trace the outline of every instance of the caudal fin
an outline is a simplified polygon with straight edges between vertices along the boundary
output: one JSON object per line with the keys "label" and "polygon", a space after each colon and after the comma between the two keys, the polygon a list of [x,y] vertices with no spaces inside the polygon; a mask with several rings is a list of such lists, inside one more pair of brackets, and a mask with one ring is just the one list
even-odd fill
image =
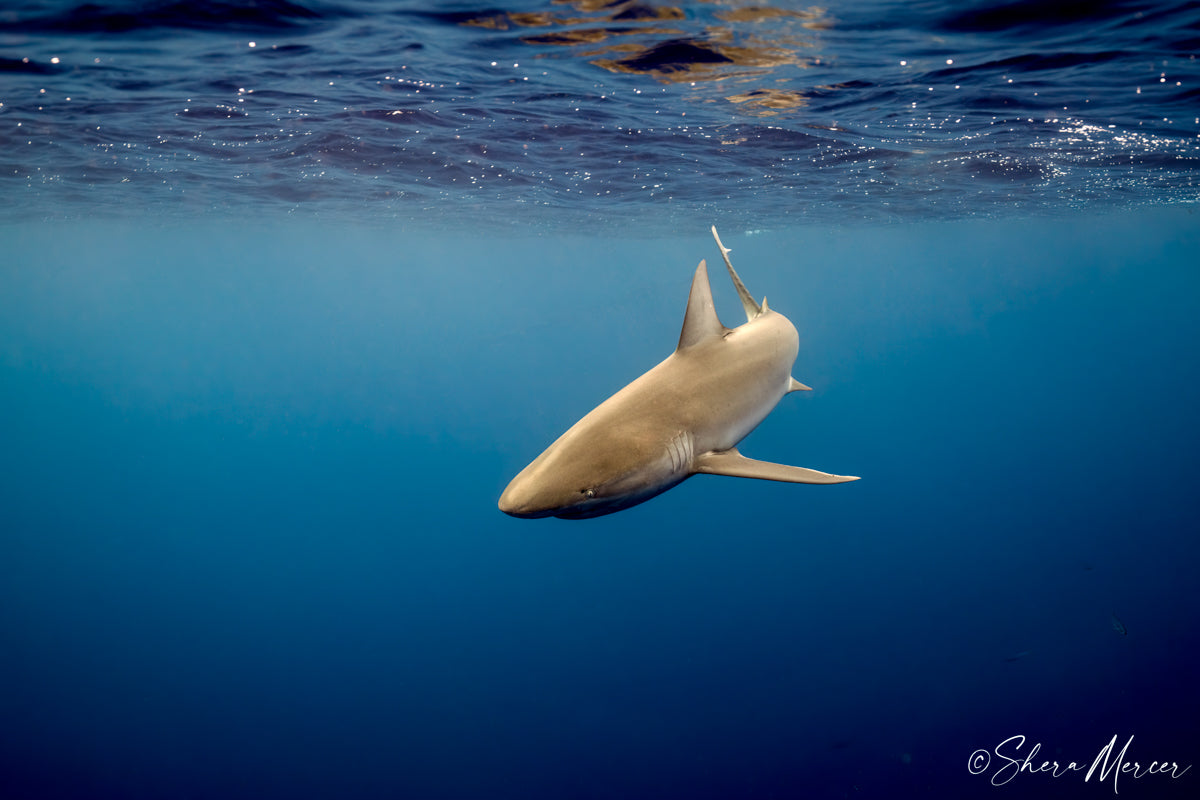
{"label": "caudal fin", "polygon": [[728,255],[731,251],[722,244],[714,224],[711,229],[712,234],[721,252],[725,264],[737,291],[747,317],[748,322],[762,313],[762,309],[750,294],[732,265]]}

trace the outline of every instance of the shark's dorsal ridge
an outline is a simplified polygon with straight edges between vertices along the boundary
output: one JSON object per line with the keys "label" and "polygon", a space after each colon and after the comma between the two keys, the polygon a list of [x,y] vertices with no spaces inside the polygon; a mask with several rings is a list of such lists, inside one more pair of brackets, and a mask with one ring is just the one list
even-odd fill
{"label": "shark's dorsal ridge", "polygon": [[681,351],[693,346],[707,339],[722,336],[727,330],[720,321],[716,313],[707,272],[706,262],[702,260],[696,269],[690,291],[688,303],[677,349]]}

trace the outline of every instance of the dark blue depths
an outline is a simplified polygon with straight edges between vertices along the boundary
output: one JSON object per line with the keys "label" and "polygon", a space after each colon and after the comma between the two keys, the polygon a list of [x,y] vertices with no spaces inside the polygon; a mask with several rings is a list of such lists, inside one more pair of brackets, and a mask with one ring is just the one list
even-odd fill
{"label": "dark blue depths", "polygon": [[[507,478],[591,405],[669,352],[677,335],[693,260],[712,247],[704,233],[652,242],[543,237],[472,241],[305,227],[120,230],[79,227],[70,241],[51,228],[7,232],[19,265],[4,272],[2,627],[4,793],[24,797],[282,797],[947,796],[999,791],[966,770],[969,754],[1021,734],[1051,753],[1089,762],[1115,734],[1139,757],[1191,762],[1196,751],[1194,536],[1197,423],[1195,230],[1185,210],[1059,222],[944,223],[873,229],[814,229],[736,238],[733,253],[749,286],[798,323],[803,345],[794,373],[817,391],[787,398],[742,447],[756,457],[862,474],[860,483],[821,488],[698,476],[639,508],[587,522],[509,520],[494,505]],[[1024,773],[1014,783],[1025,796],[1084,796],[1110,785]],[[1121,780],[1131,796],[1187,796],[1190,775]],[[724,319],[739,313],[731,287],[715,285]]]}

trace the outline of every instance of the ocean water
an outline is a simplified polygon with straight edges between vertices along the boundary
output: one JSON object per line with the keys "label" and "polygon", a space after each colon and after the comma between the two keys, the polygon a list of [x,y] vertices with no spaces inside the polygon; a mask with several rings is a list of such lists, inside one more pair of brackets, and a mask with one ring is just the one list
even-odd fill
{"label": "ocean water", "polygon": [[[306,2],[10,3],[0,10],[0,798],[48,798],[585,798],[1188,798],[1200,780],[1198,533],[1200,346],[1200,5],[1194,2],[832,3],[408,3]],[[576,419],[673,350],[696,262],[721,263],[707,228],[715,222],[748,289],[794,321],[802,341],[793,374],[815,391],[787,396],[740,448],[757,458],[863,477],[843,486],[806,486],[700,476],[628,511],[585,521],[509,519],[495,505],[508,480]],[[712,271],[718,313],[731,326],[742,312],[725,274]]]}

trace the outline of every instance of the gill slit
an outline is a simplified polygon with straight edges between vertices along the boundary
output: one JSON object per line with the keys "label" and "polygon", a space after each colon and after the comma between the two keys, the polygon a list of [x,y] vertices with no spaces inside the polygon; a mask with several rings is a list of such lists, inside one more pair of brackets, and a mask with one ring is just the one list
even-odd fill
{"label": "gill slit", "polygon": [[694,445],[693,438],[688,431],[682,431],[671,439],[668,445],[668,452],[673,474],[690,471],[694,453]]}

